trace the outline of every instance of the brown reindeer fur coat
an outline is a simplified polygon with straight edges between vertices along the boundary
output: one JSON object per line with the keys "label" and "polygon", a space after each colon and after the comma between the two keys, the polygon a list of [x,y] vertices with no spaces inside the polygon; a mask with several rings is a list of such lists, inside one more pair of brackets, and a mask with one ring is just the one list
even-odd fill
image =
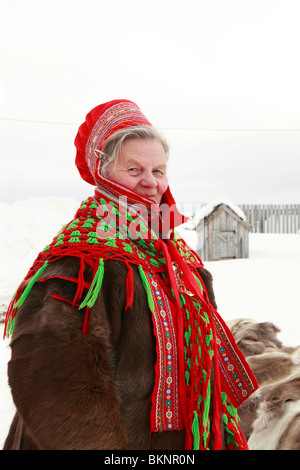
{"label": "brown reindeer fur coat", "polygon": [[[163,432],[150,436],[150,398],[154,384],[154,369],[156,358],[152,319],[145,293],[138,272],[134,268],[134,300],[132,308],[125,311],[126,295],[125,282],[127,268],[119,261],[106,261],[104,279],[100,294],[90,314],[88,335],[82,335],[83,312],[65,302],[50,297],[54,294],[72,300],[76,291],[73,283],[59,279],[54,279],[36,283],[27,299],[19,310],[11,344],[12,357],[8,365],[8,377],[14,402],[17,410],[4,446],[4,450],[17,449],[83,449],[145,449],[184,450],[184,431]],[[53,275],[76,276],[80,263],[71,257],[50,265],[40,279]],[[200,271],[209,293],[211,302],[216,308],[212,286],[212,275],[202,268]],[[86,271],[85,276],[92,275]]]}

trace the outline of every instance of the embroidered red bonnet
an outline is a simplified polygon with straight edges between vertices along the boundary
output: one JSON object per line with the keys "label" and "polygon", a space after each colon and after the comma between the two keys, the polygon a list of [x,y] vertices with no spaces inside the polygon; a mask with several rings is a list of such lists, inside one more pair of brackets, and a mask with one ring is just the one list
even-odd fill
{"label": "embroidered red bonnet", "polygon": [[[109,101],[94,108],[87,114],[85,122],[80,126],[75,139],[76,154],[75,163],[82,178],[87,182],[97,187],[107,189],[110,195],[120,195],[119,184],[118,186],[112,181],[104,177],[101,173],[101,161],[97,152],[101,151],[106,140],[117,131],[124,128],[144,125],[153,127],[149,120],[144,115],[136,104],[129,100],[124,99]],[[160,210],[162,215],[162,219],[168,219],[167,226],[172,229],[181,224],[187,221],[187,217],[180,213],[177,206],[169,186],[162,197]],[[155,204],[155,202],[143,197],[123,186],[121,194],[126,196],[129,202],[134,201],[150,207],[153,212]],[[159,207],[156,207],[156,211],[159,212]]]}

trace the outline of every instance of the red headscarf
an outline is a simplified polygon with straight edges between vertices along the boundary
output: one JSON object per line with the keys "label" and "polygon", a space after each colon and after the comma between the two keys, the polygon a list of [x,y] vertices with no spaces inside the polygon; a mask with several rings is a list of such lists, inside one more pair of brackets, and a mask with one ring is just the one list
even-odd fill
{"label": "red headscarf", "polygon": [[[123,99],[110,101],[93,108],[87,115],[85,122],[80,126],[74,142],[77,150],[75,162],[81,176],[86,182],[96,186],[100,189],[105,189],[111,195],[113,193],[127,197],[128,201],[133,201],[151,207],[154,213],[159,211],[158,207],[154,208],[155,204],[152,200],[142,197],[128,188],[122,187],[120,192],[120,186],[101,175],[101,165],[102,163],[96,151],[101,151],[105,142],[112,134],[121,129],[128,127],[132,127],[144,125],[153,127],[152,125],[135,103],[129,100]],[[163,196],[161,202],[161,212],[164,220],[168,219],[168,227],[173,228],[185,222],[188,219],[178,211],[176,204],[169,187],[168,187]]]}

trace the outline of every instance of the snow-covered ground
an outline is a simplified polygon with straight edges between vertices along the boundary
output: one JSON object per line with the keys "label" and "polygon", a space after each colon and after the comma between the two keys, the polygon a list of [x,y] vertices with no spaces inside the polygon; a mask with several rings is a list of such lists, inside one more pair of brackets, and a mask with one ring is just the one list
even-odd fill
{"label": "snow-covered ground", "polygon": [[300,345],[300,234],[250,234],[250,253],[248,259],[208,262],[204,264],[214,276],[214,286],[219,312],[225,320],[242,317],[251,318],[259,322],[270,321],[276,324],[282,330],[278,337],[285,345],[294,346]]}
{"label": "snow-covered ground", "polygon": [[[257,321],[271,321],[281,329],[279,337],[287,346],[300,346],[300,235],[260,234],[250,234],[250,259],[205,262],[205,266],[211,271],[214,277],[214,285],[219,311],[225,321],[240,317],[253,319]],[[15,203],[11,205],[0,203],[0,216],[1,220],[0,235],[0,260],[1,264],[0,277],[0,314],[4,312],[8,303],[16,288],[23,278],[40,250],[44,248],[64,223],[71,219],[79,203],[73,199],[48,197],[44,199],[34,199]],[[0,340],[0,449],[3,444],[14,412],[14,408],[7,383],[6,366],[10,356],[9,341]],[[1,337],[3,330],[3,324],[1,324]]]}

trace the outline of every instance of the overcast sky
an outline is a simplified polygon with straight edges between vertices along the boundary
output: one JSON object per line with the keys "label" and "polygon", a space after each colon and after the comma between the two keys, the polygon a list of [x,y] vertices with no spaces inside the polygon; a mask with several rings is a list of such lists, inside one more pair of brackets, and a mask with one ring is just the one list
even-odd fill
{"label": "overcast sky", "polygon": [[0,24],[1,71],[0,76],[0,201],[5,202],[50,195],[70,196],[80,200],[93,193],[93,188],[81,181],[74,164],[75,150],[73,142],[79,126],[90,109],[111,99],[126,98],[136,102],[150,121],[166,134],[171,148],[169,175],[171,189],[179,203],[203,203],[222,197],[237,203],[300,203],[300,95],[299,91],[300,75],[300,4],[299,0],[153,0],[146,2],[138,0],[79,0],[9,0],[0,0],[1,11]]}

